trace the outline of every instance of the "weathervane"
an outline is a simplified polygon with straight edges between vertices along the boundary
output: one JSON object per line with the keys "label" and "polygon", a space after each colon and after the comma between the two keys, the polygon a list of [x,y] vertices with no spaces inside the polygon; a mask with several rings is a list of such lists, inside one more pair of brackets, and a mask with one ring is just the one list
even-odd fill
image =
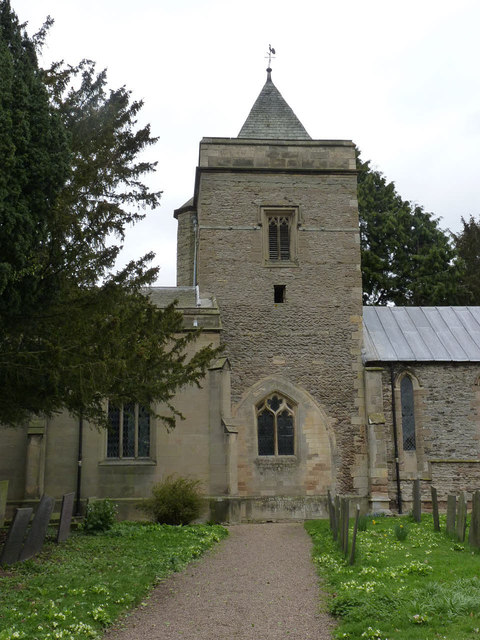
{"label": "weathervane", "polygon": [[274,48],[269,44],[268,59],[269,61],[268,66],[268,70],[271,70],[271,61],[272,57],[275,57],[276,52]]}

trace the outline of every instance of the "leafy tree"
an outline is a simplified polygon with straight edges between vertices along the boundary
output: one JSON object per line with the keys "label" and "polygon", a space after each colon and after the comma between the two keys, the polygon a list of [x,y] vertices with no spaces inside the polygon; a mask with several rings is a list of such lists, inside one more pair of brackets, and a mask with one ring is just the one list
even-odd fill
{"label": "leafy tree", "polygon": [[462,217],[463,231],[458,234],[454,234],[454,238],[457,251],[460,258],[463,262],[464,270],[462,277],[463,289],[463,294],[461,298],[461,304],[480,305],[480,223],[475,220],[472,215],[467,222]]}
{"label": "leafy tree", "polygon": [[397,192],[393,182],[388,182],[380,172],[372,169],[369,161],[364,162],[357,151],[358,190],[364,304],[429,305],[456,304],[459,294],[458,284],[461,270],[456,258],[456,251],[447,234],[440,229],[436,220],[421,207],[403,200]]}
{"label": "leafy tree", "polygon": [[36,49],[41,46],[51,21],[31,40],[23,31],[7,0],[0,0],[0,158],[5,158],[0,177],[0,423],[19,424],[31,414],[51,414],[63,409],[105,425],[104,399],[139,402],[154,411],[155,402],[165,403],[171,410],[166,420],[172,426],[176,412],[170,402],[179,386],[200,381],[216,351],[208,346],[187,360],[186,349],[197,334],[182,332],[182,316],[172,305],[162,311],[152,304],[144,289],[155,277],[158,269],[150,267],[151,253],[115,272],[114,263],[121,246],[111,243],[112,235],[123,241],[126,226],[144,217],[143,208],[157,206],[161,193],[151,191],[142,180],[156,165],[139,159],[140,153],[155,142],[148,126],[136,129],[136,117],[143,104],[132,100],[126,88],[107,92],[105,72],[96,73],[94,63],[85,60],[75,67],[59,63],[44,71],[38,68]]}

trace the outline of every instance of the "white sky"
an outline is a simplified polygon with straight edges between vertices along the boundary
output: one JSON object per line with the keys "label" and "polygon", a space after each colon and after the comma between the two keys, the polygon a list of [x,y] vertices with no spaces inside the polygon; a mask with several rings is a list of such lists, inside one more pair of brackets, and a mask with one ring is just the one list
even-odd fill
{"label": "white sky", "polygon": [[266,52],[270,42],[278,53],[272,63],[272,79],[313,139],[352,139],[362,151],[362,155],[394,182],[403,198],[416,202],[441,219],[440,227],[458,231],[461,216],[480,215],[479,161],[480,125],[480,2],[476,0],[334,0],[240,0],[22,0],[10,0],[21,22],[29,21],[29,33],[35,32],[49,14],[55,19],[44,53],[45,62],[62,59],[73,64],[85,57],[96,61],[99,69],[107,67],[110,87],[126,86],[136,98],[145,101],[140,123],[149,122],[160,140],[148,156],[159,161],[158,170],[150,184],[163,192],[161,207],[127,232],[123,258],[128,260],[153,250],[161,267],[159,285],[175,285],[176,222],[172,212],[192,196],[199,141],[205,136],[236,137],[266,79]]}

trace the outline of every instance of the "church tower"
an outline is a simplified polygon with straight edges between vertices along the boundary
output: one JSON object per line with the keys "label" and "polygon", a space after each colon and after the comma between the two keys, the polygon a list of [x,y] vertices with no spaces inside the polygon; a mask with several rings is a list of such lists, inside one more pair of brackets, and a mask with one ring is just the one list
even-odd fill
{"label": "church tower", "polygon": [[244,517],[295,515],[305,518],[322,512],[327,489],[366,498],[368,489],[361,375],[362,303],[355,150],[352,141],[312,139],[273,83],[269,67],[266,81],[237,138],[204,138],[201,142],[194,198],[175,212],[178,222],[178,286],[198,285],[201,298],[214,296],[221,312],[222,340],[231,368],[231,419],[239,436],[236,452],[239,497],[244,499]]}

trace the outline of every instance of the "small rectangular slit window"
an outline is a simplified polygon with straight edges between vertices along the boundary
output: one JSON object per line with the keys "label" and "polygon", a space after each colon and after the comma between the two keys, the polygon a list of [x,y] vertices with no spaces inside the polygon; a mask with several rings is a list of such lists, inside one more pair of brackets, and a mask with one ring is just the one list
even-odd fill
{"label": "small rectangular slit window", "polygon": [[285,301],[286,286],[284,285],[274,285],[274,303],[284,303]]}

